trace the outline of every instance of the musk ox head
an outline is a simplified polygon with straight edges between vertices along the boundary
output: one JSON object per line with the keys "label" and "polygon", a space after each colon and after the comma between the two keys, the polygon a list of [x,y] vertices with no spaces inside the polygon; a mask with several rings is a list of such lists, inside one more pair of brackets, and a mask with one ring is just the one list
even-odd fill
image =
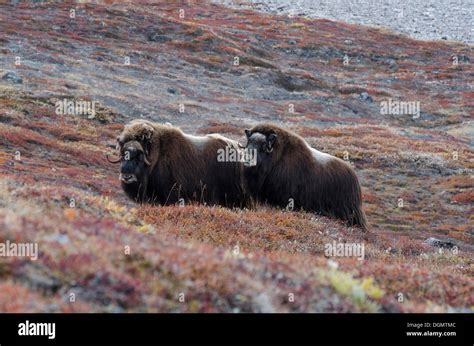
{"label": "musk ox head", "polygon": [[133,140],[127,142],[123,144],[121,151],[120,164],[120,174],[119,179],[125,184],[130,184],[134,183],[141,182],[146,179],[146,173],[149,162],[147,158],[144,150],[142,146],[138,141]]}
{"label": "musk ox head", "polygon": [[152,164],[151,154],[152,144],[152,139],[154,132],[153,126],[145,121],[135,120],[126,125],[123,131],[117,138],[117,144],[116,148],[120,155],[119,159],[113,161],[109,159],[109,162],[116,163],[120,163],[120,173],[119,178],[126,193],[133,199],[139,201],[143,199],[147,186],[148,178]]}
{"label": "musk ox head", "polygon": [[120,153],[120,162],[121,166],[120,175],[120,180],[126,184],[141,182],[146,178],[148,167],[151,166],[150,158],[150,154],[152,143],[152,137],[154,133],[154,128],[149,124],[143,121],[133,121],[126,125],[122,133],[117,138],[117,148]]}
{"label": "musk ox head", "polygon": [[277,134],[272,132],[261,132],[253,130],[245,130],[247,141],[245,148],[246,151],[252,151],[256,157],[256,165],[248,165],[244,164],[244,174],[247,186],[251,190],[255,192],[259,191],[268,174],[270,173],[276,156],[274,150],[277,145]]}

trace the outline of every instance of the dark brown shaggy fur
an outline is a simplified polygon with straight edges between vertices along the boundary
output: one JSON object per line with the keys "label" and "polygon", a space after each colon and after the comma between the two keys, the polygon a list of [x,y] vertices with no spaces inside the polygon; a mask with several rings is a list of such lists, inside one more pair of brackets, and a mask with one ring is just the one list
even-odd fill
{"label": "dark brown shaggy fur", "polygon": [[[240,162],[217,162],[218,149],[228,146],[238,149],[238,143],[219,135],[195,136],[185,135],[181,130],[175,127],[142,120],[134,120],[125,126],[124,130],[117,139],[122,158],[121,167],[122,174],[134,173],[138,181],[131,183],[122,182],[122,187],[129,197],[138,202],[146,202],[164,205],[175,204],[183,200],[187,203],[196,202],[207,204],[217,204],[228,207],[246,207],[247,203],[243,188],[243,168]],[[128,161],[123,159],[124,154],[128,151],[132,153],[131,157]]]}
{"label": "dark brown shaggy fur", "polygon": [[293,199],[295,209],[301,209],[344,220],[349,225],[357,225],[366,230],[367,226],[366,218],[362,208],[361,191],[357,176],[351,167],[344,161],[332,156],[316,159],[308,145],[301,137],[289,131],[270,124],[262,124],[245,131],[248,139],[247,148],[257,150],[257,162],[255,166],[245,167],[244,172],[246,187],[253,198],[258,201],[285,208],[289,204],[289,200]]}

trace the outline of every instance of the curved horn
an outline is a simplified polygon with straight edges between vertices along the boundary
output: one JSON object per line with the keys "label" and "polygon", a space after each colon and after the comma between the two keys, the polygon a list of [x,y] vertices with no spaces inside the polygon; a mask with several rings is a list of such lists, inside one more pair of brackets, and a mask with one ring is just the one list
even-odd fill
{"label": "curved horn", "polygon": [[246,148],[246,146],[241,144],[240,142],[237,142],[239,148],[244,149]]}
{"label": "curved horn", "polygon": [[147,157],[147,155],[144,155],[144,160],[145,164],[148,164],[146,165],[151,166],[151,164]]}
{"label": "curved horn", "polygon": [[116,164],[120,162],[121,161],[120,157],[118,160],[114,161],[115,160],[110,160],[109,156],[110,155],[106,154],[106,158],[109,163],[111,163]]}

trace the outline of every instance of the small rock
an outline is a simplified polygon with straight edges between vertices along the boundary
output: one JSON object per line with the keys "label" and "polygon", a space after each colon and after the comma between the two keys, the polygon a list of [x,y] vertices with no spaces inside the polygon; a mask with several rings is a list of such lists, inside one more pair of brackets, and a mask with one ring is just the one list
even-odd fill
{"label": "small rock", "polygon": [[441,240],[433,237],[429,237],[425,242],[426,244],[437,247],[441,248],[445,248],[449,249],[454,247],[457,245],[451,241],[447,240]]}
{"label": "small rock", "polygon": [[53,234],[46,237],[45,238],[46,240],[54,242],[55,241],[63,245],[69,243],[69,238],[67,235],[63,234]]}
{"label": "small rock", "polygon": [[169,87],[171,88],[167,88],[167,92],[171,93],[172,94],[176,94],[177,90],[176,92],[176,89]]}
{"label": "small rock", "polygon": [[59,306],[58,304],[48,304],[47,306],[46,304],[45,311],[43,312],[49,313],[58,312],[60,307]]}
{"label": "small rock", "polygon": [[111,313],[116,314],[124,313],[124,309],[119,306],[109,306],[107,309],[107,311]]}
{"label": "small rock", "polygon": [[268,294],[264,292],[262,292],[254,298],[254,302],[257,307],[258,307],[258,311],[262,313],[274,313],[275,309]]}
{"label": "small rock", "polygon": [[7,72],[6,74],[2,76],[3,81],[4,80],[11,81],[16,84],[22,84],[23,82],[22,78],[18,77],[18,75],[14,72]]}
{"label": "small rock", "polygon": [[32,265],[25,268],[23,273],[21,274],[22,279],[26,280],[28,284],[36,289],[55,292],[61,285],[58,279],[53,276],[49,273],[47,269],[40,266]]}
{"label": "small rock", "polygon": [[157,31],[155,32],[151,32],[147,34],[147,40],[150,41],[155,42],[159,42],[161,43],[171,41],[171,38],[170,38],[162,33],[161,31]]}
{"label": "small rock", "polygon": [[362,101],[373,102],[373,100],[371,96],[366,92],[363,92],[359,94],[359,97]]}
{"label": "small rock", "polygon": [[336,261],[329,259],[327,263],[328,267],[335,270],[338,269],[339,264]]}
{"label": "small rock", "polygon": [[289,39],[288,44],[292,45],[296,45],[298,43],[294,40],[290,40]]}

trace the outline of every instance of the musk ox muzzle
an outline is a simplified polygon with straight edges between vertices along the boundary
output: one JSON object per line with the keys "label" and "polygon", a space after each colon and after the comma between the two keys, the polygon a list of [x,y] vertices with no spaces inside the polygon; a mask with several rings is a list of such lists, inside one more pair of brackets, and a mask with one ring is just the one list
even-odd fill
{"label": "musk ox muzzle", "polygon": [[137,141],[133,140],[122,144],[120,143],[116,146],[120,152],[120,156],[116,159],[110,159],[108,155],[106,155],[107,161],[114,164],[121,163],[121,171],[119,176],[119,180],[126,184],[136,183],[139,180],[135,171],[140,169],[139,165],[143,162],[145,166],[150,166],[150,163],[144,150],[142,145]]}

